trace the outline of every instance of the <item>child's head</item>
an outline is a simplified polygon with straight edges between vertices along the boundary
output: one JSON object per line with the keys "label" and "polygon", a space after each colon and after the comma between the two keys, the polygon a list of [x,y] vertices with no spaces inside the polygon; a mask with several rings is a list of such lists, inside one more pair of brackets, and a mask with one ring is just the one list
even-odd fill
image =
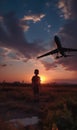
{"label": "child's head", "polygon": [[39,70],[37,69],[35,69],[34,72],[35,75],[38,75],[39,74]]}

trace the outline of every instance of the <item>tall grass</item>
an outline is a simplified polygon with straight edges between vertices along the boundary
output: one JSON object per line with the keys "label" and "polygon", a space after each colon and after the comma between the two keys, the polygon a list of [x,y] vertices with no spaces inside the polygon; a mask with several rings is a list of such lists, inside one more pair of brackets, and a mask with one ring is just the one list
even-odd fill
{"label": "tall grass", "polygon": [[[76,130],[77,128],[77,88],[73,86],[66,87],[62,87],[62,88],[58,86],[52,88],[52,87],[49,88],[45,87],[41,88],[40,93],[40,99],[39,103],[34,103],[33,100],[34,100],[33,95],[32,88],[30,87],[13,87],[11,86],[8,90],[8,85],[7,88],[0,88],[0,104],[1,108],[0,109],[5,108],[7,108],[6,115],[3,116],[3,119],[5,116],[6,121],[10,116],[11,118],[11,114],[16,111],[22,111],[25,115],[35,113],[33,114],[37,113],[40,119],[40,121],[38,127],[35,128],[31,126],[26,128],[25,128],[19,124],[18,127],[16,127],[12,124],[8,123],[5,121],[1,119],[0,122],[0,130],[22,130],[26,129],[33,130],[31,129],[42,130]],[[9,115],[8,117],[8,113],[10,113]]]}

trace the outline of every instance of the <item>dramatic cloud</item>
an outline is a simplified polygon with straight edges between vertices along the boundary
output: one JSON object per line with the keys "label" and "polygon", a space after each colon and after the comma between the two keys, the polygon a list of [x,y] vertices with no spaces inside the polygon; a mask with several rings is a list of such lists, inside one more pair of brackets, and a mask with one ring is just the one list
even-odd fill
{"label": "dramatic cloud", "polygon": [[[77,23],[76,25],[77,22],[76,21],[72,21],[71,23],[65,25],[64,27],[59,33],[62,39],[64,46],[69,48],[73,48],[77,49]],[[70,70],[77,70],[77,66],[76,68],[77,64],[77,52],[73,52],[68,55],[73,55],[70,57],[64,58],[67,60],[62,61],[64,60],[60,60],[59,63],[63,64],[63,65],[67,67],[65,68],[68,68]]]}
{"label": "dramatic cloud", "polygon": [[[61,39],[62,46],[68,48],[73,48],[77,49],[77,9],[76,4],[77,6],[77,1],[75,0],[60,0],[59,3],[58,7],[59,7],[64,14],[65,19],[70,19],[70,21],[65,24],[60,30],[58,34]],[[55,69],[56,67],[60,66],[66,70],[71,71],[75,71],[76,74],[77,72],[77,52],[71,52],[66,54],[70,55],[69,57],[63,58],[65,57],[55,60],[54,63],[46,62],[42,62],[46,69],[47,70],[51,69]]]}
{"label": "dramatic cloud", "polygon": [[58,66],[56,62],[51,63],[46,61],[41,61],[41,62],[44,66],[47,71],[51,69],[52,69],[52,70],[57,68]]}
{"label": "dramatic cloud", "polygon": [[58,4],[58,8],[62,11],[61,15],[63,15],[65,19],[71,19],[69,18],[73,19],[77,17],[77,1],[75,0],[59,0]]}
{"label": "dramatic cloud", "polygon": [[35,23],[41,21],[42,18],[45,17],[45,14],[38,14],[36,15],[35,13],[34,15],[30,15],[24,16],[25,17],[20,20],[25,21],[33,21]]}
{"label": "dramatic cloud", "polygon": [[[4,49],[5,47],[8,50],[12,50],[13,51],[8,53],[10,53],[10,54],[5,54],[5,52],[4,52],[5,55],[9,55],[9,57],[16,58],[20,57],[18,56],[16,55],[19,55],[19,53],[21,58],[22,56],[24,60],[25,61],[32,58],[36,57],[38,54],[39,53],[45,50],[41,45],[42,44],[38,42],[40,41],[32,43],[28,43],[28,42],[25,38],[23,30],[21,26],[20,25],[20,20],[15,17],[15,14],[11,13],[7,15],[6,15],[2,17],[3,16],[0,16],[2,20],[0,22],[0,47]],[[11,52],[14,52],[15,54],[15,50],[17,52],[14,56],[13,53]],[[41,19],[44,16],[40,16]],[[7,50],[6,52],[7,53],[9,52]]]}
{"label": "dramatic cloud", "polygon": [[[60,31],[58,35],[60,36],[61,40],[62,46],[68,48],[72,48],[77,49],[77,23],[75,20],[67,24],[65,24],[65,25]],[[54,58],[54,63],[44,62],[42,62],[46,69],[47,70],[51,69],[55,69],[57,67],[61,65],[63,69],[64,67],[65,70],[76,71],[77,71],[77,52],[70,52],[66,54],[70,56],[69,57],[65,57],[55,60]]]}
{"label": "dramatic cloud", "polygon": [[71,10],[70,1],[66,0],[60,0],[58,4],[58,8],[61,9],[61,10],[63,14],[65,19],[69,19],[71,16]]}
{"label": "dramatic cloud", "polygon": [[[77,6],[77,1],[75,0],[69,0],[71,1],[68,0],[66,1],[65,2],[65,7],[66,7],[68,11],[67,15],[68,14],[70,13],[71,15],[70,16],[72,17],[68,17],[70,20],[70,22],[69,22],[63,26],[64,27],[60,30],[59,34],[61,38],[62,42],[62,43],[65,47],[72,48],[77,48],[77,9],[76,4]],[[67,58],[64,59],[66,60],[61,59],[59,60],[59,64],[63,64],[61,65],[65,66],[66,69],[71,70],[77,70],[77,66],[76,68],[77,64],[77,51],[75,54],[74,52],[70,54],[74,56],[72,56]],[[61,1],[64,2],[64,0],[60,0],[61,3]],[[70,19],[73,18],[73,20]]]}
{"label": "dramatic cloud", "polygon": [[28,31],[30,27],[26,24],[22,22],[21,23],[20,25],[24,31]]}

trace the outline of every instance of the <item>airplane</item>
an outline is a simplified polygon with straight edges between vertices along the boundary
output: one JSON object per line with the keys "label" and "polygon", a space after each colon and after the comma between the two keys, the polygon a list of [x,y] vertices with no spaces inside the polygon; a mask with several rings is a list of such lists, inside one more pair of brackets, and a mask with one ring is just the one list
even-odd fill
{"label": "airplane", "polygon": [[41,58],[45,56],[52,55],[57,53],[56,59],[63,57],[67,57],[72,55],[67,55],[66,52],[77,51],[77,49],[70,48],[66,48],[62,47],[60,39],[56,34],[54,37],[54,40],[57,46],[57,49],[52,50],[42,55],[37,57],[37,58]]}

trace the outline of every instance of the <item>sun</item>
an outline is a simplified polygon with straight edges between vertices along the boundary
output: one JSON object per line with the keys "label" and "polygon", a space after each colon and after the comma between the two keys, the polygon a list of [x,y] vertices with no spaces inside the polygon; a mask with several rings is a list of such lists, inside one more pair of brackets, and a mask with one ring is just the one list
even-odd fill
{"label": "sun", "polygon": [[41,83],[45,83],[46,79],[46,77],[45,76],[41,76]]}

